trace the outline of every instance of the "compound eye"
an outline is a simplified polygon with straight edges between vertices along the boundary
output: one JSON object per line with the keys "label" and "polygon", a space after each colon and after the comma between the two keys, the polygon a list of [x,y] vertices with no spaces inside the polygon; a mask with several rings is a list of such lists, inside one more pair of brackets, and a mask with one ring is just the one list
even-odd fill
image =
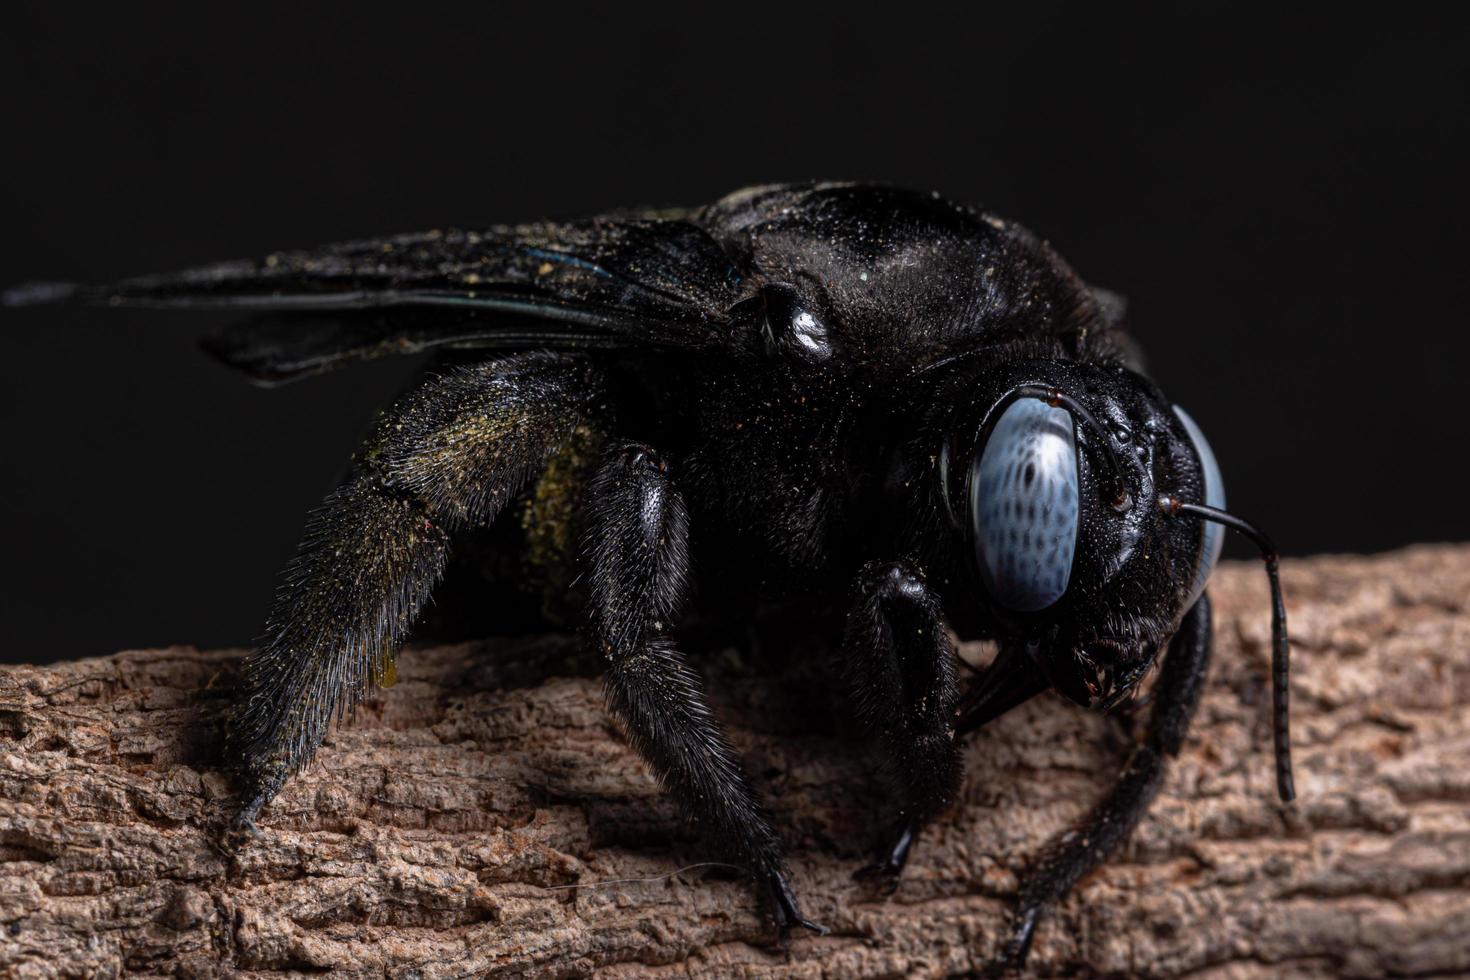
{"label": "compound eye", "polygon": [[1070,413],[1034,398],[1020,398],[1003,411],[971,473],[971,507],[977,563],[989,593],[1002,607],[1019,612],[1035,612],[1051,606],[1065,593],[1071,573],[1079,524],[1079,481],[1074,426]]}
{"label": "compound eye", "polygon": [[[1187,431],[1202,468],[1204,485],[1204,503],[1208,506],[1223,510],[1227,507],[1222,476],[1215,456],[1202,431],[1192,418],[1178,405],[1174,405],[1173,409]],[[1191,607],[1202,593],[1222,550],[1224,528],[1215,522],[1201,522],[1203,526],[1203,544],[1200,561],[1195,573],[1190,596],[1186,608]]]}

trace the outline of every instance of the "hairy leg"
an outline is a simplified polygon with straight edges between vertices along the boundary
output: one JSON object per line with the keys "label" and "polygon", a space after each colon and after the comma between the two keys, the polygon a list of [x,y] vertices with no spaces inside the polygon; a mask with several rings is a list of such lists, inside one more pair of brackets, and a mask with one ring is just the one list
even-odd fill
{"label": "hairy leg", "polygon": [[842,654],[843,670],[860,719],[881,741],[901,805],[898,823],[875,863],[858,874],[882,877],[894,885],[919,828],[953,799],[960,776],[958,745],[955,740],[955,711],[958,700],[957,657],[937,598],[928,588],[918,570],[903,562],[870,562],[858,574],[846,626]]}
{"label": "hairy leg", "polygon": [[374,684],[392,673],[394,654],[445,568],[450,535],[469,526],[488,523],[537,470],[592,406],[598,386],[592,367],[578,358],[534,354],[457,368],[409,393],[384,416],[356,461],[352,475],[311,516],[303,542],[289,568],[269,623],[267,641],[246,661],[244,692],[229,726],[229,747],[242,772],[245,804],[236,820],[246,827],[289,777],[310,760],[334,720],[349,712]]}
{"label": "hairy leg", "polygon": [[606,660],[605,685],[611,709],[622,722],[632,744],[687,813],[728,854],[751,869],[783,933],[794,924],[823,931],[800,915],[787,882],[780,845],[705,699],[700,680],[669,637],[670,626],[687,601],[690,576],[687,510],[663,460],[648,446],[626,443],[611,446],[587,493],[584,545],[590,570],[590,616],[593,638]]}
{"label": "hairy leg", "polygon": [[1184,619],[1170,645],[1154,695],[1155,702],[1144,738],[1133,752],[1112,791],[1076,827],[1053,838],[1042,848],[1021,880],[1012,921],[1011,936],[1003,950],[998,968],[1014,968],[1025,961],[1041,914],[1068,891],[1084,875],[1096,867],[1134,831],[1160,786],[1165,757],[1178,754],[1199,699],[1210,653],[1211,617],[1208,596],[1202,596]]}
{"label": "hairy leg", "polygon": [[[1014,645],[1002,649],[993,663],[979,672],[979,676],[958,700],[953,717],[955,763],[958,768],[959,739],[1047,689],[1049,685],[1024,645]],[[897,880],[907,862],[913,844],[930,814],[912,814],[896,823],[874,864],[859,870],[858,875],[886,880],[888,889],[896,888]]]}

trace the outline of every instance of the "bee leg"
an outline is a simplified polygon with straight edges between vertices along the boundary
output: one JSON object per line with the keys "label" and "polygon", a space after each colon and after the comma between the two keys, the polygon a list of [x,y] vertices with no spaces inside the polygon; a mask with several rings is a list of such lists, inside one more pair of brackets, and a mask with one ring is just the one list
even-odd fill
{"label": "bee leg", "polygon": [[874,864],[860,870],[857,876],[877,878],[892,890],[906,862],[911,845],[924,823],[953,800],[959,781],[959,754],[955,736],[958,659],[937,598],[928,588],[919,570],[904,562],[870,562],[859,572],[845,629],[842,666],[859,718],[882,742],[890,775],[901,801],[901,816]]}
{"label": "bee leg", "polygon": [[[980,676],[960,698],[955,717],[955,738],[959,739],[1049,688],[1048,682],[1022,645],[1004,648],[991,666],[978,670]],[[896,880],[906,863],[912,845],[922,828],[924,820],[916,817],[905,817],[893,827],[875,862],[856,873],[858,877],[886,880],[888,891],[896,887]]]}
{"label": "bee leg", "polygon": [[311,760],[333,720],[347,714],[392,668],[392,657],[444,570],[451,533],[491,520],[574,428],[599,388],[587,362],[573,357],[533,354],[458,368],[411,391],[384,417],[364,447],[347,482],[331,493],[313,514],[270,617],[267,641],[245,661],[243,692],[228,725],[228,750],[240,769],[244,803],[234,822],[242,830],[252,830],[254,818],[290,776]]}
{"label": "bee leg", "polygon": [[[956,743],[962,737],[1047,689],[1048,683],[1023,646],[1004,648],[991,666],[978,670],[980,676],[960,698],[954,723]],[[896,887],[896,878],[905,865],[912,845],[922,828],[924,820],[907,816],[891,829],[887,844],[880,850],[877,862],[858,871],[858,876],[886,879],[889,891]]]}
{"label": "bee leg", "polygon": [[606,660],[605,687],[611,711],[621,720],[630,742],[691,819],[710,834],[719,849],[750,868],[782,934],[795,925],[825,932],[800,914],[790,889],[779,842],[703,695],[700,679],[670,638],[671,627],[686,603],[691,575],[687,509],[663,459],[651,448],[635,443],[612,445],[589,486],[585,504],[584,550],[589,567],[589,610],[591,635]]}
{"label": "bee leg", "polygon": [[1211,623],[1209,598],[1203,595],[1186,615],[1170,644],[1154,694],[1155,701],[1144,738],[1133,752],[1111,792],[1076,827],[1053,838],[1039,852],[1021,881],[1011,922],[1010,935],[993,970],[997,973],[1021,967],[1027,957],[1040,916],[1084,875],[1103,862],[1112,851],[1128,837],[1144,815],[1161,782],[1165,757],[1178,754],[1199,699],[1210,653]]}

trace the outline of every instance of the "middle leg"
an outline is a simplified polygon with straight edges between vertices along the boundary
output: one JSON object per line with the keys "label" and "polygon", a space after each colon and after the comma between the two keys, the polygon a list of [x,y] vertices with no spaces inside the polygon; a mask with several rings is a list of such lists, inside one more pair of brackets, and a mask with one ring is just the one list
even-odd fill
{"label": "middle leg", "polygon": [[789,885],[779,842],[704,697],[699,678],[670,638],[672,624],[683,608],[689,591],[688,512],[663,460],[649,447],[627,443],[611,446],[588,490],[585,546],[590,572],[590,614],[593,637],[606,660],[605,684],[610,707],[623,724],[631,742],[683,809],[723,850],[750,868],[783,934],[796,924],[821,933],[826,931],[801,915]]}

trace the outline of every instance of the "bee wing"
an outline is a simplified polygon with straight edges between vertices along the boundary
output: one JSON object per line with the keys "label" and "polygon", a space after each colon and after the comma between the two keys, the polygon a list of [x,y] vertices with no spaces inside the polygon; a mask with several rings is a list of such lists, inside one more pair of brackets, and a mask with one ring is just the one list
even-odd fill
{"label": "bee wing", "polygon": [[555,348],[607,347],[705,349],[729,344],[741,316],[737,308],[751,293],[723,250],[703,229],[677,215],[663,214],[496,227],[480,231],[446,230],[353,242],[221,263],[97,287],[50,283],[29,284],[4,293],[4,305],[75,302],[124,307],[235,310],[259,315],[213,339],[207,346],[226,362],[265,382],[281,381],[366,358],[442,347]]}
{"label": "bee wing", "polygon": [[1094,285],[1088,286],[1100,310],[1104,323],[1111,327],[1118,327],[1126,322],[1128,309],[1128,299],[1123,294]]}

